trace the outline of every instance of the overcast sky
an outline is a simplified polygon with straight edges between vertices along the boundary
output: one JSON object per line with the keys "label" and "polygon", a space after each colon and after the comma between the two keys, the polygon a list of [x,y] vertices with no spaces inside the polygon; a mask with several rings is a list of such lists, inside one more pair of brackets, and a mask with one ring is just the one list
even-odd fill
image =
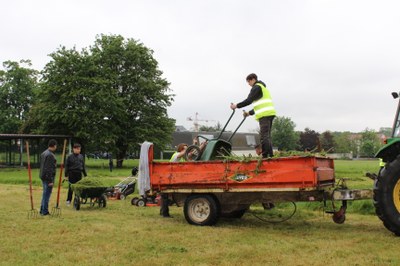
{"label": "overcast sky", "polygon": [[[199,113],[198,119],[214,120],[224,124],[231,112],[229,102],[239,102],[247,98],[250,88],[244,80],[248,74],[254,72],[268,85],[279,116],[290,117],[299,131],[308,128],[321,132],[326,130],[359,132],[367,128],[377,130],[381,127],[391,127],[397,103],[389,93],[393,91],[400,91],[400,1],[336,0],[276,0],[226,1],[210,0],[195,1],[183,0],[156,1],[146,0],[105,0],[31,1],[14,0],[2,1],[0,15],[0,61],[30,59],[34,68],[41,70],[51,58],[47,56],[61,46],[82,48],[92,45],[97,34],[117,34],[138,40],[153,51],[163,75],[171,84],[172,93],[176,94],[173,104],[168,110],[169,116],[177,120],[177,124],[190,129],[194,124],[186,119]],[[255,131],[259,125],[251,116],[243,125],[240,131]],[[233,129],[242,119],[238,111],[229,129]],[[210,127],[217,122],[199,122]]]}

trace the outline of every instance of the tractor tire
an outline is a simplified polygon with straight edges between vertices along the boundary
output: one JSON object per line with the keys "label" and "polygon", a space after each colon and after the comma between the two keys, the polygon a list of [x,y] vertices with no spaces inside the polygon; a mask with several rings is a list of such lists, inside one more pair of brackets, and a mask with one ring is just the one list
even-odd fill
{"label": "tractor tire", "polygon": [[184,208],[184,212],[185,218],[189,224],[203,226],[210,226],[216,224],[220,216],[220,208],[218,203],[216,199],[210,195],[198,194],[200,195],[192,195],[188,197],[185,201]]}
{"label": "tractor tire", "polygon": [[384,169],[380,173],[374,184],[374,202],[375,210],[377,215],[383,223],[386,228],[397,236],[400,236],[400,156],[398,156],[396,160],[386,165]]}

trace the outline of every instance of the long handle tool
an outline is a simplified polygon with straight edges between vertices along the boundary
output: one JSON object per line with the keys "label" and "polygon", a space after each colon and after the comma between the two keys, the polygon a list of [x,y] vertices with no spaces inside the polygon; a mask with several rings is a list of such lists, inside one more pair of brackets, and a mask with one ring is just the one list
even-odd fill
{"label": "long handle tool", "polygon": [[34,208],[33,198],[32,185],[32,178],[30,160],[29,143],[27,140],[26,143],[27,159],[28,165],[28,169],[29,183],[30,201],[31,205],[31,209],[28,213],[28,219],[37,218],[38,216],[38,211],[35,209]]}
{"label": "long handle tool", "polygon": [[67,141],[68,140],[64,139],[63,151],[62,153],[60,171],[58,183],[57,198],[56,205],[52,210],[52,216],[55,217],[60,217],[61,215],[61,208],[59,207],[60,191],[61,187],[63,170],[64,166],[64,160]]}

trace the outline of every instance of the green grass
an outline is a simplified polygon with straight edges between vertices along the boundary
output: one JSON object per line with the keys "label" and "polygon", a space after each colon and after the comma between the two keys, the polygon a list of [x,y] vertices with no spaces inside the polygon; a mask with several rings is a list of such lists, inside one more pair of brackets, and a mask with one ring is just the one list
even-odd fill
{"label": "green grass", "polygon": [[[157,207],[138,208],[130,204],[131,194],[126,201],[109,200],[106,208],[91,207],[82,204],[80,211],[74,211],[72,207],[65,207],[66,188],[61,189],[61,218],[43,217],[27,220],[27,215],[30,208],[27,184],[3,184],[4,175],[27,180],[26,170],[4,171],[0,169],[0,217],[2,230],[0,240],[0,265],[197,265],[399,265],[398,247],[400,240],[387,231],[375,215],[348,212],[346,222],[341,225],[334,224],[329,215],[324,214],[320,208],[311,208],[305,204],[299,204],[298,211],[291,220],[277,224],[264,223],[249,214],[245,214],[242,219],[221,219],[216,226],[208,227],[191,226],[184,219],[183,208],[171,207],[172,219],[161,218]],[[350,177],[349,185],[360,185],[371,188],[372,181],[363,177],[364,169],[374,169],[376,162],[342,161],[335,161],[337,177]],[[107,169],[95,165],[90,167],[88,172],[109,180],[119,180],[130,174],[129,167],[118,172],[109,173]],[[34,185],[34,199],[37,209],[41,196],[41,186]],[[53,191],[50,208],[54,206],[56,197]]]}

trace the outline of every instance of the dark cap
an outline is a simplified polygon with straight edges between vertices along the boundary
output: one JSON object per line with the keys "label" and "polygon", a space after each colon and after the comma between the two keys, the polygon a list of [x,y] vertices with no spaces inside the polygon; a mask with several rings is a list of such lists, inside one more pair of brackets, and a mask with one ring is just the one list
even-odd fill
{"label": "dark cap", "polygon": [[82,146],[78,143],[75,143],[73,146],[73,148],[79,148]]}

